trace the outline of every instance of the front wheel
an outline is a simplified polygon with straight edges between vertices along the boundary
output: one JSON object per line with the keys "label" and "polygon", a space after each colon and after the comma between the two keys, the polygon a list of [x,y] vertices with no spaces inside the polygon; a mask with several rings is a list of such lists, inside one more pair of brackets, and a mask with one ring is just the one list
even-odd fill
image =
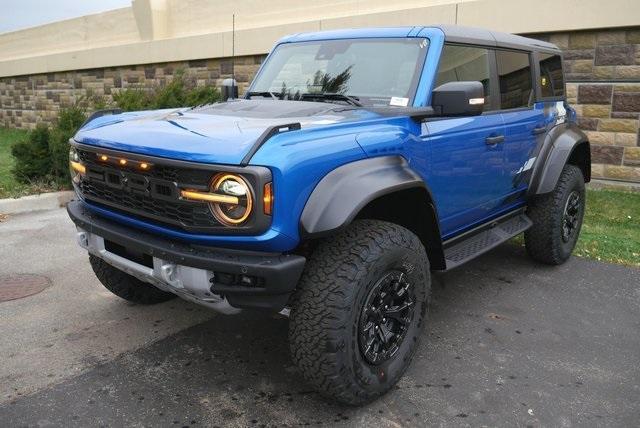
{"label": "front wheel", "polygon": [[172,299],[176,297],[174,294],[163,291],[148,283],[142,281],[122,271],[107,263],[103,260],[93,255],[90,255],[90,263],[96,276],[103,285],[111,292],[117,296],[128,301],[139,304],[154,304],[164,302]]}
{"label": "front wheel", "polygon": [[530,205],[527,213],[533,222],[533,226],[525,232],[525,244],[528,254],[536,260],[546,264],[557,265],[564,263],[570,256],[577,242],[583,221],[585,206],[585,185],[581,170],[573,165],[565,165],[555,188],[552,192],[537,197]]}
{"label": "front wheel", "polygon": [[307,380],[326,396],[346,404],[358,405],[373,400],[392,388],[408,367],[418,343],[426,315],[430,292],[429,264],[425,250],[418,237],[403,227],[382,221],[362,220],[355,222],[342,233],[321,243],[308,262],[292,303],[289,337],[292,359]]}

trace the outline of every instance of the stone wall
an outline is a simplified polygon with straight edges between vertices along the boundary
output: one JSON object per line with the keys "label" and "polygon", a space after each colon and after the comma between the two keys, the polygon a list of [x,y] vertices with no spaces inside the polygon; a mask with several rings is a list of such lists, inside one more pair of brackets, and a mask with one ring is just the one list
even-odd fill
{"label": "stone wall", "polygon": [[71,105],[75,102],[95,97],[111,103],[113,94],[124,88],[150,87],[164,84],[171,79],[177,71],[182,70],[195,81],[197,85],[214,85],[218,88],[223,79],[231,77],[233,69],[241,93],[247,88],[265,56],[255,56],[236,57],[233,64],[231,58],[201,60],[97,69],[0,78],[0,126],[33,129],[38,122],[54,122],[60,108]]}
{"label": "stone wall", "polygon": [[[624,29],[538,34],[528,36],[551,41],[564,50],[568,100],[578,111],[579,123],[588,135],[592,144],[593,177],[640,182],[640,138],[639,134],[640,104],[640,27]],[[231,59],[225,58],[76,71],[0,78],[0,126],[33,128],[38,121],[55,121],[58,109],[90,94],[102,96],[108,101],[114,92],[126,87],[162,84],[172,77],[177,70],[182,69],[195,77],[200,85],[219,85],[221,80],[231,76]],[[235,58],[235,76],[239,83],[241,93],[245,90],[265,56],[258,55]]]}
{"label": "stone wall", "polygon": [[559,46],[564,52],[564,64],[567,82],[566,86],[568,102],[576,108],[580,127],[586,132],[591,143],[593,177],[627,181],[640,182],[640,137],[639,130],[640,108],[640,27],[626,29],[571,32],[531,36],[541,39],[547,40]]}

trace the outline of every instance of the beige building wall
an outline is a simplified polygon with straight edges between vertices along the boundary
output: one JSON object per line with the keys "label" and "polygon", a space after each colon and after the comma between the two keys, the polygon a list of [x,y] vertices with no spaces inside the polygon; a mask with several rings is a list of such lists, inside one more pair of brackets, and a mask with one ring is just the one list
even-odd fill
{"label": "beige building wall", "polygon": [[120,9],[0,35],[0,77],[127,65],[155,63],[230,56],[232,51],[231,35],[232,15],[236,15],[236,41],[235,50],[237,55],[254,55],[267,53],[277,39],[287,34],[306,31],[371,26],[423,25],[437,23],[478,26],[516,33],[556,32],[580,29],[610,28],[640,25],[640,0],[453,0],[320,0],[310,1],[288,0],[133,0],[132,7]]}

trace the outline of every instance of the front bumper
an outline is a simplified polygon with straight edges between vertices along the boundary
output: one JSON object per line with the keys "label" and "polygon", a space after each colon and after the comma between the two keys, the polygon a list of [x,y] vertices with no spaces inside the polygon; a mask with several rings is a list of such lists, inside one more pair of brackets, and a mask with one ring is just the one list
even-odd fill
{"label": "front bumper", "polygon": [[[231,250],[201,246],[170,240],[117,223],[95,214],[82,201],[73,201],[67,205],[68,214],[77,227],[79,244],[91,253],[123,271],[181,297],[226,313],[235,312],[237,308],[257,308],[278,311],[284,308],[300,277],[305,263],[303,256]],[[107,249],[108,244],[144,255],[149,262],[142,263]],[[255,280],[251,287],[228,282],[228,278],[238,278],[249,277]]]}

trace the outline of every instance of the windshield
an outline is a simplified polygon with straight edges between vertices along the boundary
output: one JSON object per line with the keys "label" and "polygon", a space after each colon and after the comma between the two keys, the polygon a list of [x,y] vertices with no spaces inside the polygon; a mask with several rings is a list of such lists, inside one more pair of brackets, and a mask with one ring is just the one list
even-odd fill
{"label": "windshield", "polygon": [[248,97],[258,96],[282,99],[335,102],[355,105],[382,106],[406,106],[411,105],[426,53],[428,43],[426,39],[409,38],[405,39],[356,39],[304,42],[279,45],[270,56],[252,85]]}

